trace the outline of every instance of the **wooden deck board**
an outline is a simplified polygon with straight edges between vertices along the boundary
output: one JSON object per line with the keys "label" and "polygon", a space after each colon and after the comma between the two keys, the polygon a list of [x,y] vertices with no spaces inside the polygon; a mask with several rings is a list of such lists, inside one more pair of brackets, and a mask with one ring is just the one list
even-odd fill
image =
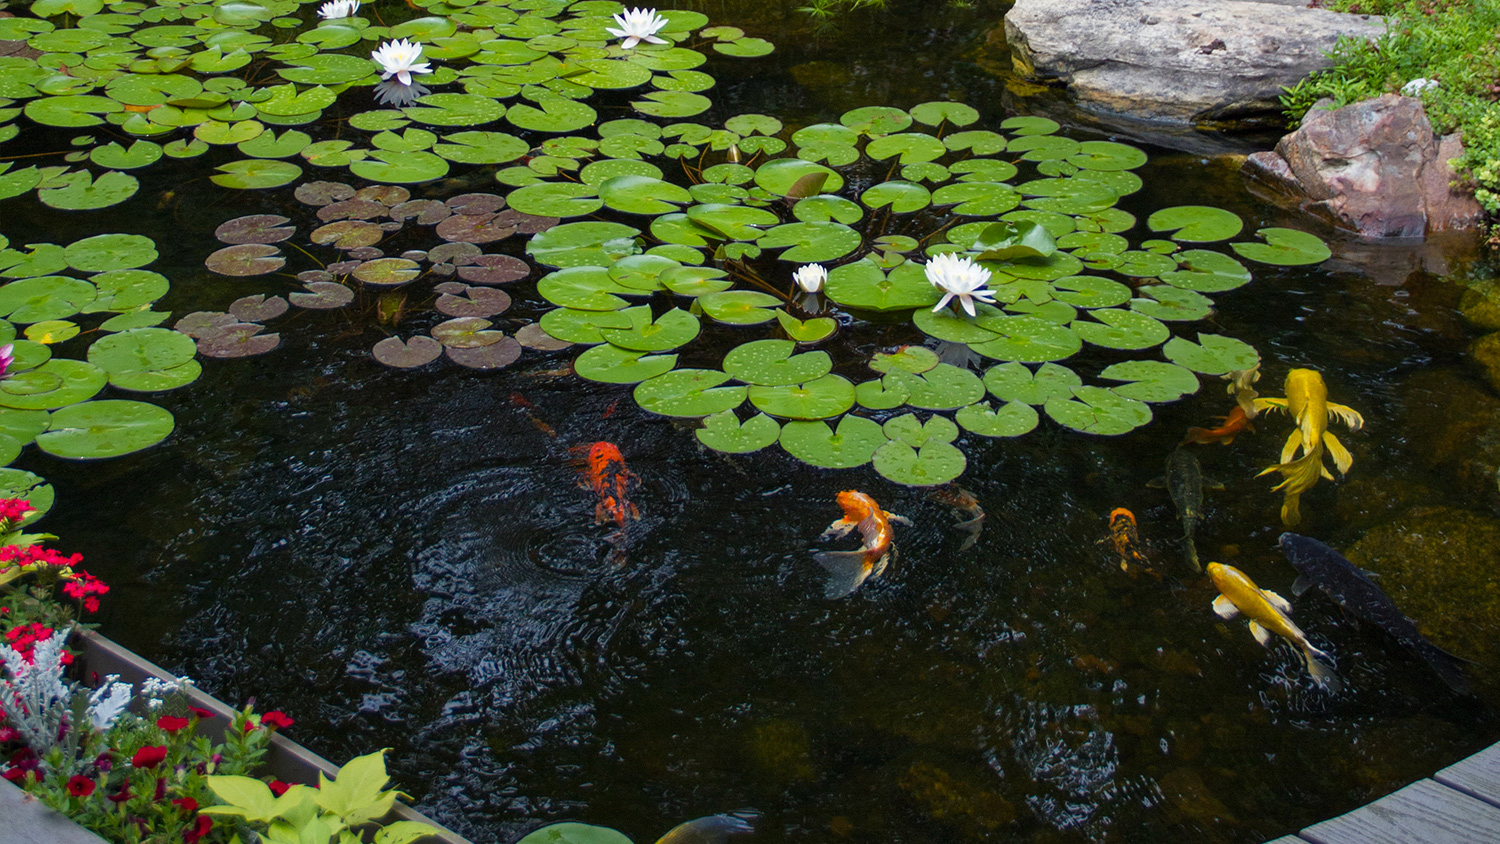
{"label": "wooden deck board", "polygon": [[1432,775],[1434,780],[1500,808],[1500,744],[1496,744]]}
{"label": "wooden deck board", "polygon": [[1419,781],[1350,813],[1301,830],[1300,837],[1318,844],[1476,844],[1500,841],[1500,809],[1430,779]]}

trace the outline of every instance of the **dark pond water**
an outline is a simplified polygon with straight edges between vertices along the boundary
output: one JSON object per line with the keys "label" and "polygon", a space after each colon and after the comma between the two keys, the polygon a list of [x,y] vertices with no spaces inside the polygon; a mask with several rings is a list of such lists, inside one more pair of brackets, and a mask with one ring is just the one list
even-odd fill
{"label": "dark pond water", "polygon": [[[1217,386],[1157,411],[1157,422],[1122,438],[1087,438],[1049,423],[1019,441],[968,441],[965,485],[990,515],[980,542],[963,552],[948,509],[869,470],[817,471],[778,452],[734,458],[701,450],[690,432],[638,410],[626,389],[587,384],[563,373],[568,352],[486,376],[444,365],[414,374],[380,368],[366,351],[382,333],[369,313],[297,313],[278,324],[285,346],[264,358],[207,363],[202,381],[159,399],[180,421],[169,444],[130,458],[80,466],[29,454],[18,464],[56,483],[59,504],[47,524],[114,586],[102,630],[233,702],[251,697],[294,714],[294,737],[335,760],[389,746],[397,778],[422,809],[481,842],[510,841],[546,820],[575,819],[614,826],[645,842],[687,817],[742,808],[762,813],[757,841],[1261,841],[1358,805],[1471,752],[1499,736],[1493,685],[1464,700],[1445,691],[1418,661],[1311,594],[1298,602],[1298,622],[1335,654],[1348,688],[1335,697],[1315,690],[1289,647],[1259,648],[1240,622],[1222,623],[1208,608],[1216,591],[1183,568],[1173,540],[1179,529],[1165,492],[1146,488],[1185,429],[1226,411]],[[1422,409],[1402,402],[1413,385],[1442,376],[1467,384],[1458,284],[1408,267],[1417,248],[1395,247],[1313,269],[1258,268],[1254,284],[1217,297],[1218,313],[1204,328],[1254,343],[1266,363],[1262,391],[1275,395],[1288,367],[1320,368],[1335,399],[1365,413],[1366,431],[1345,438],[1356,458],[1347,483],[1322,484],[1305,498],[1303,531],[1344,548],[1410,504],[1481,507],[1416,459]],[[988,127],[1028,104],[1006,88],[1004,53],[985,39],[1000,10],[905,3],[893,15],[851,16],[842,30],[815,36],[791,3],[709,2],[694,7],[779,44],[768,60],[714,64],[721,112],[768,111],[792,124],[825,120],[852,106],[957,98],[982,108]],[[168,306],[180,313],[275,289],[276,282],[223,280],[200,269],[219,221],[263,208],[308,217],[288,196],[220,193],[189,166],[144,172],[142,195],[104,223],[12,202],[5,226],[13,241],[60,241],[106,229],[156,236],[175,284]],[[1283,416],[1230,446],[1199,449],[1207,473],[1228,487],[1210,495],[1199,548],[1285,593],[1294,574],[1276,551],[1278,496],[1256,472],[1273,461],[1290,426]],[[825,602],[810,550],[845,488],[863,489],[917,524],[899,531],[900,565],[848,601]],[[1193,155],[1153,147],[1146,188],[1124,205],[1136,213],[1187,201],[1223,205],[1255,225],[1316,226],[1255,201],[1229,172]],[[614,571],[570,449],[600,440],[617,442],[641,482],[628,566]],[[1168,582],[1126,580],[1099,544],[1109,509],[1133,508]],[[515,316],[538,312],[542,303],[523,287]]]}

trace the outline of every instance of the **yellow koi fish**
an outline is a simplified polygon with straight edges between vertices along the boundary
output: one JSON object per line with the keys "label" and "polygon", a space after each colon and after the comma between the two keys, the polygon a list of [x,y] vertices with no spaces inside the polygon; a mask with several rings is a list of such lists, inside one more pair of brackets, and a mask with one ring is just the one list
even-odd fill
{"label": "yellow koi fish", "polygon": [[[1285,479],[1273,490],[1285,490],[1285,497],[1281,513],[1283,524],[1291,528],[1300,522],[1299,497],[1314,486],[1320,477],[1334,480],[1322,461],[1325,450],[1330,454],[1340,474],[1346,474],[1352,464],[1352,456],[1327,428],[1330,415],[1338,416],[1353,432],[1363,427],[1363,417],[1351,408],[1327,401],[1327,388],[1319,372],[1311,369],[1292,369],[1285,381],[1286,398],[1255,398],[1254,405],[1257,410],[1274,408],[1287,411],[1299,426],[1290,434],[1281,454],[1279,463],[1264,470],[1258,476],[1278,471]],[[1300,448],[1302,457],[1293,460]]]}
{"label": "yellow koi fish", "polygon": [[1331,659],[1328,654],[1311,645],[1302,630],[1290,619],[1291,605],[1277,593],[1259,588],[1249,577],[1234,567],[1214,562],[1207,565],[1207,572],[1221,593],[1212,604],[1215,613],[1226,620],[1243,613],[1247,616],[1249,629],[1262,646],[1268,647],[1273,634],[1286,639],[1302,651],[1309,673],[1320,686],[1335,692],[1340,688],[1340,682],[1328,663]]}

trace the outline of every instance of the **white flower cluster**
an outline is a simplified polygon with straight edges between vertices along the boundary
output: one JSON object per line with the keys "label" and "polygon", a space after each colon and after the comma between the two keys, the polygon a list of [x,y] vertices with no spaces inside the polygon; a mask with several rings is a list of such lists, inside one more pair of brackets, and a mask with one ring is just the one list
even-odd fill
{"label": "white flower cluster", "polygon": [[319,7],[318,14],[321,18],[329,20],[351,17],[356,14],[361,4],[361,0],[330,0]]}
{"label": "white flower cluster", "polygon": [[191,679],[185,676],[171,680],[164,681],[154,677],[146,679],[142,685],[142,695],[146,700],[146,706],[153,711],[160,709],[166,698],[183,691],[195,685]]}
{"label": "white flower cluster", "polygon": [[1411,97],[1419,97],[1423,92],[1440,87],[1440,83],[1435,80],[1424,78],[1417,78],[1408,82],[1400,89],[1400,93],[1404,96]]}

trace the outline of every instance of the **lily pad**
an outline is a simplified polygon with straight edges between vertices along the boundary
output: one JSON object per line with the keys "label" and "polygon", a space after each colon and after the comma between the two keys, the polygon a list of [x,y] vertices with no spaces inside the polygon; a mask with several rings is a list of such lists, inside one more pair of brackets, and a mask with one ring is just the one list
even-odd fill
{"label": "lily pad", "polygon": [[288,302],[282,296],[273,296],[267,297],[262,294],[253,294],[237,300],[230,306],[229,313],[242,322],[265,322],[285,314],[289,308]]}
{"label": "lily pad", "polygon": [[1210,334],[1198,334],[1198,344],[1180,337],[1171,339],[1163,348],[1163,354],[1169,360],[1193,371],[1213,375],[1222,375],[1232,371],[1249,369],[1259,362],[1259,354],[1248,344],[1233,338]]}
{"label": "lily pad", "polygon": [[975,352],[994,359],[1010,361],[1040,362],[1065,359],[1079,352],[1085,339],[1076,329],[1077,321],[1069,325],[1061,325],[1051,320],[1029,315],[999,315],[981,314],[975,323],[996,336],[991,340],[969,344]]}
{"label": "lily pad", "polygon": [[934,338],[954,343],[969,344],[979,344],[1000,339],[1000,335],[977,324],[977,319],[1007,316],[1004,312],[993,306],[980,303],[976,305],[977,318],[954,312],[951,308],[944,308],[935,312],[926,308],[918,309],[913,315],[913,322],[918,328]]}
{"label": "lily pad", "polygon": [[1325,242],[1313,235],[1293,229],[1271,227],[1258,230],[1257,234],[1266,240],[1266,244],[1248,243],[1235,243],[1231,245],[1235,252],[1244,258],[1262,263],[1280,266],[1292,266],[1316,264],[1328,259],[1332,254]]}
{"label": "lily pad", "polygon": [[635,240],[640,230],[623,224],[606,222],[581,222],[558,225],[538,234],[527,243],[526,251],[540,263],[555,267],[607,266],[617,259],[641,251]]}
{"label": "lily pad", "polygon": [[444,321],[433,326],[431,330],[432,337],[447,348],[473,349],[497,343],[506,338],[502,331],[490,330],[493,324],[488,320],[477,317],[458,317]]}
{"label": "lily pad", "polygon": [[1150,422],[1152,414],[1148,405],[1137,400],[1125,398],[1108,389],[1088,386],[1074,387],[1074,399],[1056,397],[1048,400],[1044,407],[1048,415],[1062,425],[1087,433],[1102,435],[1120,435]]}
{"label": "lily pad", "polygon": [[832,369],[832,360],[826,352],[817,351],[794,355],[796,345],[795,341],[769,339],[742,344],[729,352],[723,360],[723,370],[735,378],[748,384],[770,386],[794,385],[816,380],[830,373]]}
{"label": "lily pad", "polygon": [[1071,324],[1071,329],[1086,342],[1106,348],[1128,350],[1137,350],[1150,348],[1165,342],[1170,336],[1170,330],[1158,320],[1137,312],[1118,309],[1098,309],[1088,312],[1097,322],[1080,319]]}
{"label": "lily pad", "polygon": [[915,448],[931,441],[952,443],[958,436],[960,431],[953,421],[939,415],[930,416],[924,424],[915,413],[906,413],[886,421],[883,426],[883,431],[889,439],[902,441]]}
{"label": "lily pad", "polygon": [[599,197],[596,189],[587,184],[542,182],[537,184],[521,187],[511,192],[508,198],[510,206],[525,213],[566,218],[592,214],[604,205],[604,200]]}
{"label": "lily pad", "polygon": [[671,309],[652,322],[650,306],[643,306],[622,311],[633,322],[630,328],[601,328],[599,334],[612,345],[631,351],[648,352],[660,352],[673,350],[697,338],[700,328],[699,320],[692,314],[678,308]]}
{"label": "lily pad", "polygon": [[861,196],[861,202],[871,208],[880,208],[889,206],[894,213],[909,213],[927,207],[931,202],[931,194],[925,187],[908,181],[893,180],[878,184],[865,191]]}
{"label": "lily pad", "polygon": [[781,426],[777,421],[762,413],[741,422],[731,409],[705,417],[704,426],[695,432],[698,440],[706,446],[720,452],[739,454],[755,452],[777,442],[780,436]]}
{"label": "lily pad", "polygon": [[914,374],[924,373],[937,367],[941,361],[938,354],[923,346],[908,345],[892,353],[875,353],[869,365],[875,372],[886,373],[898,370]]}
{"label": "lily pad", "polygon": [[22,324],[64,319],[77,313],[93,301],[97,294],[96,288],[88,282],[63,276],[42,276],[11,281],[0,288],[0,315],[4,315],[10,322]]}
{"label": "lily pad", "polygon": [[217,358],[238,358],[268,353],[276,348],[280,342],[279,334],[260,334],[264,327],[253,323],[239,323],[222,327],[215,335],[199,340],[197,348],[200,354]]}
{"label": "lily pad", "polygon": [[756,243],[763,249],[789,248],[779,256],[780,260],[802,263],[831,261],[851,253],[861,245],[862,239],[858,232],[840,223],[832,222],[813,223],[800,222],[781,225],[767,231]]}
{"label": "lily pad", "polygon": [[[836,375],[826,375],[799,385],[773,386],[750,386],[748,394],[751,402],[761,411],[774,416],[798,420],[811,420],[832,418],[851,409],[855,403],[855,387],[848,380]],[[796,356],[803,359],[810,355],[825,355],[819,351]]]}
{"label": "lily pad", "polygon": [[998,409],[993,408],[988,401],[972,404],[959,409],[955,416],[956,421],[966,430],[979,435],[991,437],[1014,437],[1023,435],[1034,429],[1039,422],[1039,414],[1030,404],[1020,401],[1012,401],[1004,404]]}
{"label": "lily pad", "polygon": [[780,442],[783,449],[797,459],[814,466],[839,469],[856,467],[869,462],[877,449],[888,441],[880,424],[868,419],[846,414],[839,422],[836,431],[823,421],[791,421],[782,426]]}
{"label": "lily pad", "polygon": [[941,364],[921,374],[913,374],[897,370],[888,374],[886,379],[897,379],[907,384],[909,391],[907,403],[913,407],[932,410],[951,410],[976,402],[984,396],[985,388],[980,378],[968,370],[948,364]]}
{"label": "lily pad", "polygon": [[679,205],[691,202],[693,198],[686,189],[662,180],[640,175],[620,175],[607,179],[599,185],[598,192],[605,205],[615,210],[627,213],[656,215],[675,211]]}
{"label": "lily pad", "polygon": [[233,245],[240,244],[268,244],[280,242],[290,238],[295,234],[295,227],[286,225],[291,222],[289,218],[273,214],[259,214],[243,216],[227,221],[216,228],[214,235],[220,242]]}
{"label": "lily pad", "polygon": [[37,436],[36,443],[40,449],[54,456],[73,459],[97,459],[121,456],[145,449],[164,440],[176,426],[170,411],[148,403],[125,400],[102,400],[79,403],[59,409],[52,414],[48,431]]}
{"label": "lily pad", "polygon": [[293,292],[287,297],[291,305],[307,309],[332,309],[342,307],[350,303],[354,297],[354,291],[345,285],[329,281],[315,281],[303,285],[307,292]]}
{"label": "lily pad", "polygon": [[1196,292],[1166,285],[1148,285],[1138,291],[1150,298],[1139,298],[1132,300],[1130,307],[1133,311],[1164,321],[1198,321],[1206,318],[1213,313],[1213,305],[1211,300]]}
{"label": "lily pad", "polygon": [[1016,402],[1039,406],[1054,398],[1071,398],[1074,387],[1082,386],[1082,379],[1070,369],[1053,363],[1045,363],[1034,372],[1020,363],[1012,362],[991,367],[984,375],[984,384],[992,395],[1007,403]]}
{"label": "lily pad", "polygon": [[916,449],[904,442],[890,441],[878,448],[873,456],[874,467],[883,476],[896,483],[911,486],[934,486],[950,482],[962,474],[966,466],[966,459],[962,451],[948,443],[931,441]]}
{"label": "lily pad", "polygon": [[633,352],[608,344],[603,344],[584,351],[574,362],[574,370],[580,377],[597,382],[619,384],[634,384],[653,379],[673,370],[678,360],[678,355],[649,355],[644,352]]}
{"label": "lily pad", "polygon": [[873,137],[878,137],[902,131],[911,125],[913,118],[909,113],[889,106],[869,106],[848,111],[839,118],[841,124],[861,134]]}
{"label": "lily pad", "polygon": [[1205,250],[1189,250],[1176,254],[1176,259],[1185,269],[1160,273],[1161,280],[1177,287],[1204,293],[1221,292],[1238,288],[1251,281],[1251,273],[1239,262],[1226,254]]}
{"label": "lily pad", "polygon": [[1153,212],[1147,220],[1148,227],[1155,232],[1169,231],[1176,232],[1170,236],[1176,241],[1197,243],[1227,240],[1239,234],[1243,227],[1243,221],[1236,215],[1226,210],[1208,206],[1178,206]]}
{"label": "lily pad", "polygon": [[66,359],[51,359],[35,368],[11,374],[0,382],[0,406],[29,410],[47,410],[64,407],[88,400],[107,384],[107,374],[98,367],[85,362]]}
{"label": "lily pad", "polygon": [[248,277],[268,274],[280,269],[286,261],[279,248],[270,244],[249,243],[224,247],[211,254],[205,261],[206,267],[217,274],[235,277]]}
{"label": "lily pad", "polygon": [[1131,300],[1131,290],[1128,286],[1112,280],[1089,276],[1070,276],[1055,280],[1051,284],[1056,299],[1071,306],[1085,308],[1115,307]]}
{"label": "lily pad", "polygon": [[522,345],[512,337],[502,336],[497,342],[473,347],[445,346],[445,354],[453,362],[471,369],[482,371],[490,371],[506,367],[518,360],[522,352]]}
{"label": "lily pad", "polygon": [[1003,183],[970,181],[953,183],[940,188],[932,194],[933,205],[955,205],[951,212],[965,216],[995,216],[1011,210],[1021,203],[1021,197],[1012,186]]}
{"label": "lily pad", "polygon": [[642,408],[662,415],[684,417],[705,416],[734,408],[745,401],[747,390],[744,386],[719,386],[731,379],[728,374],[714,370],[684,369],[669,372],[642,382],[635,388],[634,397]]}
{"label": "lily pad", "polygon": [[756,325],[775,319],[775,313],[768,309],[781,304],[781,300],[773,296],[755,291],[728,290],[723,292],[711,293],[699,297],[697,301],[705,313],[720,323],[736,325]]}
{"label": "lily pad", "polygon": [[837,327],[837,323],[833,318],[821,317],[803,320],[793,317],[784,310],[776,310],[776,317],[782,328],[792,340],[801,343],[816,343],[832,335]]}
{"label": "lily pad", "polygon": [[1130,382],[1111,388],[1116,393],[1127,398],[1156,403],[1175,401],[1184,395],[1194,393],[1199,389],[1198,377],[1191,371],[1179,365],[1157,361],[1131,361],[1111,365],[1100,373],[1099,377],[1104,380]]}
{"label": "lily pad", "polygon": [[521,839],[517,844],[633,844],[629,838],[613,829],[605,827],[573,822],[565,822],[553,824],[536,829]]}
{"label": "lily pad", "polygon": [[87,355],[89,361],[111,375],[169,369],[184,364],[193,359],[196,353],[196,345],[191,337],[173,330],[158,328],[140,328],[107,335],[94,342],[89,348]]}
{"label": "lily pad", "polygon": [[914,263],[904,263],[887,273],[870,261],[863,260],[835,268],[829,275],[824,292],[832,300],[847,307],[875,311],[896,311],[915,308],[928,309],[937,304],[942,294],[928,282],[923,267]]}
{"label": "lily pad", "polygon": [[92,210],[116,205],[135,195],[139,187],[139,181],[132,176],[118,171],[108,171],[99,175],[97,179],[92,179],[88,173],[80,171],[69,175],[67,179],[47,183],[55,186],[45,187],[38,191],[37,198],[48,206],[62,210]]}
{"label": "lily pad", "polygon": [[108,384],[120,389],[136,392],[160,392],[180,388],[197,380],[202,375],[202,365],[196,360],[191,360],[183,364],[168,369],[110,374]]}

